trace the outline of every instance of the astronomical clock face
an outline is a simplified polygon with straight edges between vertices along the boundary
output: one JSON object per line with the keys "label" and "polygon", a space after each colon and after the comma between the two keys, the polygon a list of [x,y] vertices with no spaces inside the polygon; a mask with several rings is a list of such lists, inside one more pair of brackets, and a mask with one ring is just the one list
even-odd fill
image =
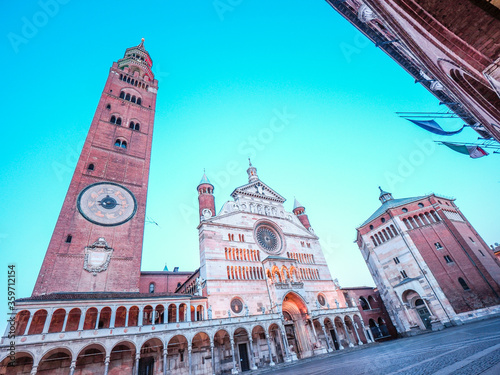
{"label": "astronomical clock face", "polygon": [[104,226],[114,226],[122,224],[128,221],[135,215],[137,208],[136,200],[133,194],[126,188],[118,184],[107,182],[102,183],[96,183],[88,186],[82,190],[77,199],[77,206],[79,211],[85,219],[93,223]]}
{"label": "astronomical clock face", "polygon": [[255,238],[258,245],[266,252],[272,254],[277,254],[281,252],[282,248],[282,240],[280,235],[276,229],[271,225],[267,223],[262,223],[257,225],[254,231]]}

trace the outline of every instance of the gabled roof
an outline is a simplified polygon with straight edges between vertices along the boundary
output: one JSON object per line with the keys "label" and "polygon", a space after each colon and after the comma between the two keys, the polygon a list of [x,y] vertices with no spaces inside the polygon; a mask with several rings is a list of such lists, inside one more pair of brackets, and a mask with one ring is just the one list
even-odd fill
{"label": "gabled roof", "polygon": [[253,197],[265,199],[282,203],[287,200],[260,180],[258,180],[236,188],[231,194],[231,197],[235,198],[235,196],[239,195],[243,195]]}
{"label": "gabled roof", "polygon": [[393,208],[404,205],[405,205],[425,198],[429,196],[421,196],[417,197],[405,198],[398,199],[394,199],[387,201],[380,206],[365,222],[358,227],[359,228],[364,226],[390,209]]}

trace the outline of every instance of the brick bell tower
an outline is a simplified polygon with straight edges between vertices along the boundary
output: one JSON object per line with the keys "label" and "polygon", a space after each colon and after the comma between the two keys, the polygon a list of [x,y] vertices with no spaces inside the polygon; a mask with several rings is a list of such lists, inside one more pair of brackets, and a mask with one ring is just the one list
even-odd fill
{"label": "brick bell tower", "polygon": [[214,191],[214,187],[211,183],[207,177],[205,172],[197,188],[198,193],[199,209],[199,214],[200,220],[207,219],[211,217],[216,215],[215,208],[215,201],[213,193]]}
{"label": "brick bell tower", "polygon": [[158,83],[152,71],[152,61],[141,40],[139,45],[126,49],[124,57],[112,65],[66,196],[33,292],[33,296],[61,292],[135,292],[139,290],[139,283],[152,138]]}

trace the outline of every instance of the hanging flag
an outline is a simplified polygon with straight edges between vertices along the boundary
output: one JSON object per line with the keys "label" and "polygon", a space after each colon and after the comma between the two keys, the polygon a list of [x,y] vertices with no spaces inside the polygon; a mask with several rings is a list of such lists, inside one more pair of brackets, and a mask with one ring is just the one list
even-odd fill
{"label": "hanging flag", "polygon": [[461,132],[465,126],[465,125],[460,129],[456,131],[449,132],[442,129],[441,127],[436,121],[432,120],[423,121],[419,120],[415,120],[407,118],[408,121],[410,121],[420,127],[435,134],[447,136],[449,136],[457,134]]}
{"label": "hanging flag", "polygon": [[445,142],[441,143],[445,145],[451,149],[460,153],[468,155],[472,158],[479,158],[484,156],[489,155],[485,150],[478,146],[471,146],[456,144]]}

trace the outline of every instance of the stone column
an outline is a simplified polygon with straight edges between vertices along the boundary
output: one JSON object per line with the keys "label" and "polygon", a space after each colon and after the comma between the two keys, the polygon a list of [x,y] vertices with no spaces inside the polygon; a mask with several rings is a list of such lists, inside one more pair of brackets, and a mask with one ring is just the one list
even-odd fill
{"label": "stone column", "polygon": [[117,306],[113,307],[111,311],[110,324],[110,329],[114,329],[115,328],[115,324],[116,318]]}
{"label": "stone column", "polygon": [[44,334],[48,333],[49,327],[51,322],[52,314],[52,310],[51,308],[50,313],[48,311],[46,318],[43,329],[42,334]]}
{"label": "stone column", "polygon": [[84,323],[86,315],[86,310],[87,310],[86,308],[82,310],[79,323],[78,330],[78,331],[82,331],[84,326]]}
{"label": "stone column", "polygon": [[138,375],[139,373],[139,364],[140,356],[140,352],[136,352],[135,359],[135,365],[133,373],[134,375]]}
{"label": "stone column", "polygon": [[270,358],[270,366],[275,366],[272,355],[272,351],[270,343],[269,336],[268,332],[265,332],[266,339],[268,347]]}
{"label": "stone column", "polygon": [[128,327],[129,320],[130,306],[128,309],[126,308],[125,326],[126,327]]}
{"label": "stone column", "polygon": [[338,334],[336,327],[335,320],[332,321],[333,328],[336,338],[337,341],[339,346],[339,350],[343,350],[344,348],[342,344],[341,343],[340,336]]}
{"label": "stone column", "polygon": [[375,324],[380,336],[378,337],[382,337],[383,335],[378,324],[378,323],[375,322]]}
{"label": "stone column", "polygon": [[186,316],[186,320],[187,322],[191,322],[191,305],[190,300],[186,305],[186,309],[187,311]]}
{"label": "stone column", "polygon": [[100,315],[102,308],[98,310],[98,314],[97,314],[95,326],[95,330],[99,329],[98,328],[99,323]]}
{"label": "stone column", "polygon": [[250,369],[252,370],[256,370],[257,368],[255,364],[255,361],[253,347],[253,339],[250,335],[249,337],[249,341],[250,357]]}
{"label": "stone column", "polygon": [[106,356],[105,358],[105,362],[104,362],[105,364],[104,375],[108,375],[109,366],[110,360],[110,356]]}
{"label": "stone column", "polygon": [[166,348],[163,351],[163,375],[167,375],[167,356],[168,352]]}
{"label": "stone column", "polygon": [[367,334],[368,330],[367,330],[363,321],[362,319],[361,322],[362,328],[366,338],[367,342],[367,343],[371,343],[373,342],[373,338],[370,338],[371,335],[371,331],[369,334]]}
{"label": "stone column", "polygon": [[69,312],[65,314],[65,316],[63,326],[61,332],[65,332],[68,318],[69,316]]}
{"label": "stone column", "polygon": [[[37,371],[37,367],[38,367],[37,365],[33,365],[31,370],[30,375],[36,375]],[[70,375],[73,375],[73,372],[71,372]],[[74,372],[74,367],[73,370]]]}
{"label": "stone column", "polygon": [[210,344],[211,350],[211,359],[212,371],[212,375],[215,375],[215,366],[214,349],[214,345],[213,340]]}
{"label": "stone column", "polygon": [[[28,335],[30,326],[31,326],[32,321],[34,313],[32,311],[28,311],[30,312],[30,317],[29,317],[27,325],[24,332],[24,335]],[[7,332],[6,335],[4,336],[7,336]]]}
{"label": "stone column", "polygon": [[176,306],[176,323],[180,322],[179,321],[179,304],[175,304]]}
{"label": "stone column", "polygon": [[153,309],[151,313],[151,325],[153,325],[154,327],[155,323],[156,315],[156,311],[154,307],[153,308]]}
{"label": "stone column", "polygon": [[232,355],[233,367],[232,373],[238,373],[238,371],[236,365],[235,354],[235,350],[234,348],[235,344],[234,340],[231,336],[230,338],[231,352]]}
{"label": "stone column", "polygon": [[327,348],[328,352],[332,352],[333,350],[331,348],[328,336],[327,335],[325,327],[322,323],[321,326],[321,327],[324,334],[327,346]]}
{"label": "stone column", "polygon": [[76,362],[74,359],[71,363],[70,367],[70,371],[69,375],[73,375],[76,367]]}
{"label": "stone column", "polygon": [[355,321],[353,320],[355,319],[350,320],[352,321],[353,330],[354,330],[358,341],[358,345],[363,345],[362,341],[360,340],[360,336],[359,336]]}
{"label": "stone column", "polygon": [[192,347],[189,343],[188,348],[188,359],[189,371],[189,375],[193,374],[192,373]]}
{"label": "stone column", "polygon": [[285,350],[286,359],[285,360],[286,362],[290,362],[292,360],[288,344],[288,341],[286,336],[286,332],[283,326],[280,326],[280,331],[283,343]]}
{"label": "stone column", "polygon": [[139,308],[138,321],[138,326],[141,327],[143,326],[143,315],[144,311],[143,313],[144,306],[140,306]]}
{"label": "stone column", "polygon": [[346,325],[344,320],[342,318],[342,321],[343,327],[349,343],[349,347],[354,347],[354,344],[353,344],[348,331],[347,329],[347,325]]}

